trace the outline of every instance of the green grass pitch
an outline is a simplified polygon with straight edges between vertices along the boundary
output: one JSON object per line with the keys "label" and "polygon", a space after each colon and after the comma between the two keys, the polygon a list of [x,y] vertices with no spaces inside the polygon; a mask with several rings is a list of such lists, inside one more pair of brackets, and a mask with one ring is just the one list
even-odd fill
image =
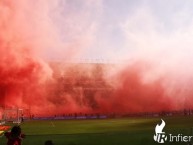
{"label": "green grass pitch", "polygon": [[[153,136],[155,132],[154,130],[156,125],[161,122],[160,118],[121,118],[121,119],[87,120],[61,120],[55,121],[57,120],[49,121],[27,121],[21,124],[22,130],[26,135],[26,137],[23,141],[23,145],[44,145],[45,140],[52,140],[55,145],[154,145],[158,144],[153,140]],[[181,116],[179,117],[163,117],[166,123],[164,130],[165,132],[170,133],[176,134],[181,133],[185,135],[192,135],[193,120],[193,116]],[[0,145],[6,145],[6,141],[5,137],[0,137]],[[167,142],[163,145],[172,144],[187,145],[187,143],[171,143]]]}

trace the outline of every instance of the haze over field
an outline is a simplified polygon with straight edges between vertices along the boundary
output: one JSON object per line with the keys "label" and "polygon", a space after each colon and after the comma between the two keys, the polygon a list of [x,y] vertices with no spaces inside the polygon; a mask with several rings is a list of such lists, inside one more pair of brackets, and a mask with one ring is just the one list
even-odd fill
{"label": "haze over field", "polygon": [[154,0],[139,0],[135,1],[129,0],[86,0],[82,1],[76,0],[41,0],[37,1],[23,0],[18,1],[6,0],[0,0],[0,104],[8,106],[16,106],[26,108],[30,107],[32,112],[36,113],[39,112],[51,114],[55,112],[61,113],[65,112],[69,113],[74,112],[99,112],[104,113],[113,112],[122,113],[152,111],[163,111],[167,110],[190,109],[193,107],[192,98],[193,100],[193,59],[193,7],[193,2],[189,0],[185,1],[175,0],[168,1],[164,0],[152,1]]}

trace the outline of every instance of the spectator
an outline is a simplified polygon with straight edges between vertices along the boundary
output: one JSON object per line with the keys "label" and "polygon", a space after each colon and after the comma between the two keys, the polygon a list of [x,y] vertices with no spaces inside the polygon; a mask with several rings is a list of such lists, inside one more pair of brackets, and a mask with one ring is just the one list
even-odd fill
{"label": "spectator", "polygon": [[45,140],[45,145],[54,145],[52,141],[51,140],[47,140],[46,142]]}
{"label": "spectator", "polygon": [[8,141],[7,140],[7,145],[21,145],[22,139],[25,138],[25,135],[21,133],[21,129],[20,126],[14,126],[11,130],[11,132],[7,132],[4,134]]}

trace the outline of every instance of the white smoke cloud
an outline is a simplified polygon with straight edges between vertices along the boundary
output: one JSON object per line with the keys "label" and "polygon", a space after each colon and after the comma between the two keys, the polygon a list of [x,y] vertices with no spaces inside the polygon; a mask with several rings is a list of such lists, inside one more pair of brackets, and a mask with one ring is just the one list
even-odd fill
{"label": "white smoke cloud", "polygon": [[[184,11],[176,13],[174,17],[171,17],[171,23],[175,30],[170,31],[167,30],[167,26],[165,26],[164,22],[157,18],[150,10],[145,7],[140,7],[142,8],[137,9],[132,16],[130,16],[122,26],[124,32],[126,37],[126,45],[129,51],[133,52],[131,56],[134,55],[134,57],[139,57],[151,60],[160,63],[160,65],[171,67],[178,66],[179,62],[183,63],[185,65],[190,61],[193,54],[193,51],[190,50],[193,45],[193,41],[192,43],[191,38],[193,35],[193,18],[191,18],[191,21],[187,24],[182,25],[181,27],[176,27],[183,23],[183,19],[180,20],[182,12],[184,16]],[[126,54],[128,58],[130,54]]]}
{"label": "white smoke cloud", "polygon": [[187,98],[191,98],[192,91],[191,90],[193,68],[191,67],[193,64],[192,58],[193,56],[193,41],[191,40],[193,36],[193,17],[189,15],[189,11],[187,9],[183,8],[169,14],[170,16],[170,20],[165,20],[157,16],[149,7],[145,6],[141,6],[133,12],[124,23],[121,24],[122,29],[125,34],[126,42],[125,46],[128,51],[123,57],[130,57],[136,60],[140,60],[145,61],[150,64],[143,74],[144,83],[148,83],[160,79],[164,80],[164,85],[167,95],[172,97],[176,99],[179,104],[177,106],[183,106],[185,101],[187,102]]}
{"label": "white smoke cloud", "polygon": [[[95,35],[97,28],[97,20],[101,13],[102,1],[100,0],[95,1],[91,0],[87,0],[83,1],[75,0],[70,1],[68,0],[51,0],[29,1],[21,0],[19,3],[17,2],[1,1],[1,20],[8,22],[11,18],[11,22],[9,26],[5,26],[6,30],[6,35],[2,37],[7,41],[18,40],[17,45],[19,45],[19,41],[25,42],[27,46],[33,47],[33,54],[34,52],[36,57],[39,52],[44,59],[45,58],[49,60],[53,58],[57,60],[69,59],[81,53],[90,46],[95,39]],[[4,27],[2,23],[2,27]]]}

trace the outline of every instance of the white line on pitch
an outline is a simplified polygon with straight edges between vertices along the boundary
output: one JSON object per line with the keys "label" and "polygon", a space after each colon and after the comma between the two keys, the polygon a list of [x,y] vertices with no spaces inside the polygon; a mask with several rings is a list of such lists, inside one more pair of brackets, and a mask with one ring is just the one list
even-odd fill
{"label": "white line on pitch", "polygon": [[51,120],[51,123],[52,127],[55,127],[55,125]]}

